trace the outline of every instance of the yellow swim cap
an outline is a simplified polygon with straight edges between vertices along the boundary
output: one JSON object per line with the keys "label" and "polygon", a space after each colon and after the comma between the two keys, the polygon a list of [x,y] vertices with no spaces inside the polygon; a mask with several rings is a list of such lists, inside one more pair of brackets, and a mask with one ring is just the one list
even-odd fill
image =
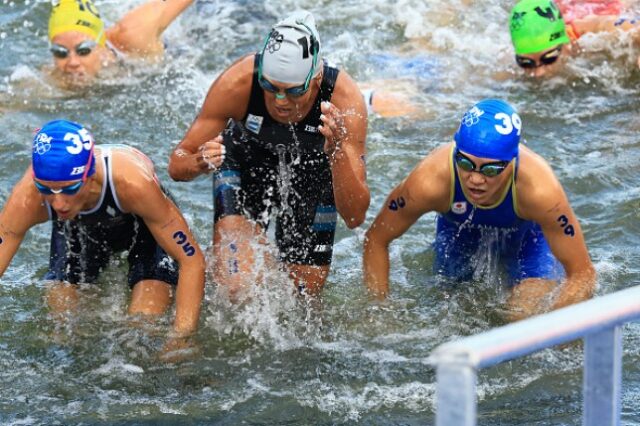
{"label": "yellow swim cap", "polygon": [[76,31],[84,33],[92,37],[99,45],[104,46],[105,42],[104,24],[95,6],[91,0],[61,0],[56,4],[54,4],[49,21],[49,38],[50,42],[56,35],[69,31]]}

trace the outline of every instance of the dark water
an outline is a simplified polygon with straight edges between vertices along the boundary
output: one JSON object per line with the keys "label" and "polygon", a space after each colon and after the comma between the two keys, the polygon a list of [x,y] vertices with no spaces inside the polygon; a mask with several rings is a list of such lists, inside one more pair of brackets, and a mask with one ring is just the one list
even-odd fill
{"label": "dark water", "polygon": [[[49,61],[46,36],[49,2],[0,0],[0,205],[29,163],[31,131],[50,119],[65,117],[89,125],[99,143],[127,143],[143,150],[154,160],[160,177],[176,197],[202,246],[209,246],[212,212],[210,179],[201,178],[189,184],[171,182],[166,173],[168,156],[195,116],[212,80],[237,57],[258,47],[273,21],[299,6],[315,13],[327,56],[359,81],[402,80],[378,83],[404,90],[423,109],[420,118],[371,119],[368,142],[368,180],[373,198],[365,226],[352,232],[339,224],[333,268],[320,303],[309,304],[292,296],[281,274],[273,271],[247,304],[231,307],[213,285],[209,286],[194,350],[183,362],[168,363],[158,359],[172,315],[150,325],[125,316],[128,299],[124,259],[117,259],[98,285],[84,289],[79,313],[65,323],[48,317],[41,277],[48,259],[49,224],[32,229],[0,283],[0,423],[11,424],[432,424],[435,370],[426,360],[430,351],[441,343],[503,324],[498,312],[504,296],[491,273],[474,285],[444,290],[431,274],[434,216],[425,216],[391,247],[393,297],[385,303],[370,303],[362,286],[361,238],[389,191],[433,148],[450,140],[461,114],[475,101],[488,96],[505,98],[521,110],[527,144],[550,161],[580,219],[599,278],[598,295],[639,284],[640,118],[637,105],[640,73],[634,66],[637,52],[625,37],[600,36],[583,39],[584,55],[571,61],[566,74],[540,84],[521,77],[514,68],[506,24],[510,2],[494,0],[479,2],[438,0],[283,2],[214,1],[192,8],[167,31],[168,59],[163,65],[125,68],[91,89],[67,93],[49,84],[41,70]],[[544,351],[479,373],[479,424],[538,425],[581,425],[581,349],[572,347]],[[637,407],[640,396],[640,328],[625,326],[623,425],[640,424]],[[397,53],[427,58],[417,70],[379,64],[381,54]],[[112,22],[136,2],[97,1],[104,16]]]}

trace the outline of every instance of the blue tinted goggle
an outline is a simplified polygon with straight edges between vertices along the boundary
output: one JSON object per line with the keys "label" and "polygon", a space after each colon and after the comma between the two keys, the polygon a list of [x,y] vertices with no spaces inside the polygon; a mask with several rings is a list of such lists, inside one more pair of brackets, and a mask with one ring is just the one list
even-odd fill
{"label": "blue tinted goggle", "polygon": [[457,166],[461,169],[467,172],[471,172],[475,171],[485,176],[490,177],[494,177],[502,173],[508,166],[510,162],[508,161],[500,161],[496,162],[486,163],[477,168],[476,164],[472,160],[460,152],[461,151],[456,150],[455,157],[455,161]]}
{"label": "blue tinted goggle", "polygon": [[62,194],[69,195],[75,195],[81,188],[84,183],[84,180],[75,183],[67,186],[62,187],[58,189],[53,189],[38,182],[34,180],[34,184],[39,192],[44,195]]}
{"label": "blue tinted goggle", "polygon": [[[274,34],[274,30],[272,29],[266,38],[261,52],[258,69],[258,82],[261,88],[271,93],[275,93],[277,98],[282,99],[287,95],[295,97],[299,97],[305,94],[309,89],[312,78],[317,65],[319,48],[319,44],[310,28],[306,25],[304,23],[298,22],[298,24],[303,25],[309,31],[310,47],[307,44],[307,39],[304,37],[298,40],[299,43],[303,45],[303,59],[308,57],[309,50],[313,54],[312,64],[304,83],[302,85],[285,89],[278,88],[262,76],[262,58],[264,57],[264,53],[273,34]],[[279,95],[282,90],[285,95]]]}

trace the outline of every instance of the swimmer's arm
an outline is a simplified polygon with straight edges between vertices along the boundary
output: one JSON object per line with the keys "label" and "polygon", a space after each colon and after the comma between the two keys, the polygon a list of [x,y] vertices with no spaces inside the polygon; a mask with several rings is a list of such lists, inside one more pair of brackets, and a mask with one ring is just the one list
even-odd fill
{"label": "swimmer's arm", "polygon": [[152,0],[127,13],[116,25],[107,31],[108,39],[117,47],[122,50],[140,55],[150,55],[161,54],[164,49],[160,36],[169,25],[188,7],[192,4],[194,0]]}
{"label": "swimmer's arm", "polygon": [[42,204],[40,196],[34,191],[30,169],[16,185],[0,213],[0,277],[3,275],[20,246],[28,230],[36,224],[44,222],[49,218],[46,209]]}
{"label": "swimmer's arm", "polygon": [[156,182],[150,182],[143,177],[116,180],[118,195],[124,209],[142,218],[157,242],[179,265],[179,277],[175,295],[176,311],[174,322],[174,331],[180,335],[187,335],[197,330],[201,304],[204,294],[205,264],[204,256],[181,213],[174,203],[163,193]]}
{"label": "swimmer's arm", "polygon": [[337,210],[349,228],[353,228],[363,223],[370,201],[370,194],[366,179],[366,153],[365,144],[367,124],[367,114],[363,99],[357,86],[345,72],[341,72],[336,83],[336,90],[332,98],[332,103],[323,103],[321,107],[322,113],[320,131],[325,137],[325,152],[328,156],[331,169],[335,200]]}
{"label": "swimmer's arm", "polygon": [[426,158],[390,193],[373,223],[366,233],[364,241],[363,264],[365,284],[370,294],[379,299],[383,299],[389,294],[389,274],[390,270],[389,253],[389,246],[391,242],[402,235],[423,215],[432,211],[445,211],[448,205],[449,199],[448,168],[441,165],[445,156],[439,149]]}
{"label": "swimmer's arm", "polygon": [[202,174],[212,172],[211,168],[203,157],[203,149],[219,152],[222,143],[221,132],[225,129],[228,119],[241,120],[247,111],[251,88],[253,68],[253,55],[249,55],[242,58],[219,76],[210,88],[201,110],[182,140],[173,151],[170,157],[168,171],[172,179],[178,181],[190,181]]}
{"label": "swimmer's arm", "polygon": [[546,240],[553,254],[564,267],[566,279],[560,286],[549,309],[553,310],[589,299],[595,291],[596,274],[588,253],[581,227],[571,207],[564,191],[550,169],[537,174],[535,185],[537,189],[532,188],[526,191],[519,192],[519,202],[521,199],[520,194],[528,193],[532,194],[523,199],[523,207],[521,211],[525,217],[538,223],[541,227]]}
{"label": "swimmer's arm", "polygon": [[612,32],[617,30],[628,31],[638,31],[640,28],[640,18],[626,18],[608,15],[606,16],[591,15],[581,19],[577,19],[572,22],[573,27],[578,33],[580,35],[591,32],[595,33],[600,32]]}

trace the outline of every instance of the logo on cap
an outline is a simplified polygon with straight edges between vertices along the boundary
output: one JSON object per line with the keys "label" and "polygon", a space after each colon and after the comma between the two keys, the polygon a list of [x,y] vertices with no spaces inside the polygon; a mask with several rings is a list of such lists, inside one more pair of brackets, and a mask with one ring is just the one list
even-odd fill
{"label": "logo on cap", "polygon": [[478,123],[479,122],[479,118],[484,114],[484,111],[480,109],[476,106],[475,106],[465,113],[462,119],[462,122],[465,126],[470,127]]}
{"label": "logo on cap", "polygon": [[277,31],[278,30],[273,30],[266,47],[267,50],[272,54],[277,51],[280,50],[281,45],[284,40],[284,36]]}
{"label": "logo on cap", "polygon": [[44,133],[40,133],[36,137],[33,150],[40,155],[43,155],[51,149],[51,141],[53,138]]}

